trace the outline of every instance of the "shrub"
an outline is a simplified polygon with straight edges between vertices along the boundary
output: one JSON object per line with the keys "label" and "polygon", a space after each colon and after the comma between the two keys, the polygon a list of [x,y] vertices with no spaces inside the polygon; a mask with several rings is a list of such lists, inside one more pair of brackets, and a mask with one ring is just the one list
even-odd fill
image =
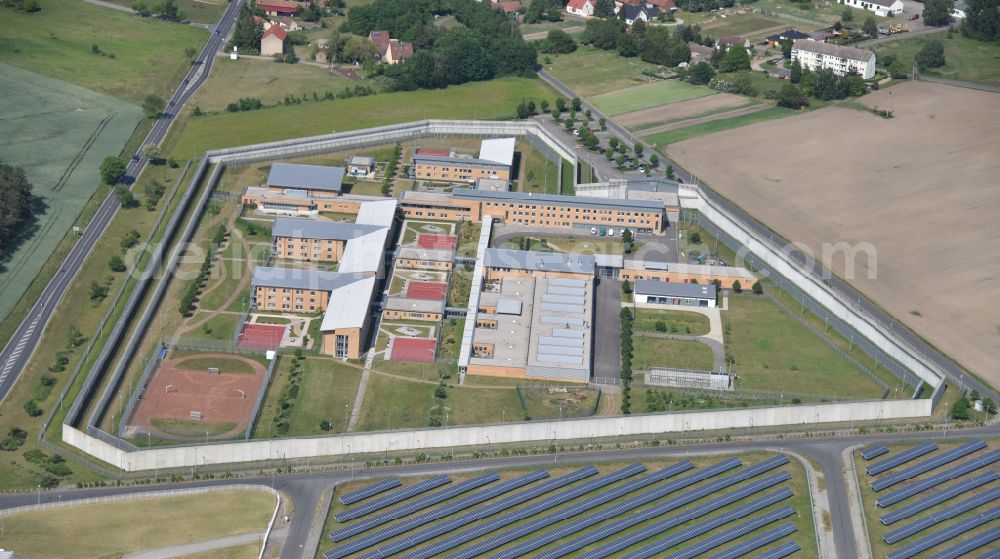
{"label": "shrub", "polygon": [[126,266],[124,262],[120,256],[116,255],[112,255],[108,262],[109,269],[114,272],[122,272],[126,271]]}
{"label": "shrub", "polygon": [[663,321],[657,321],[655,324],[655,330],[659,332],[666,332],[667,330],[667,324]]}
{"label": "shrub", "polygon": [[28,399],[24,404],[24,409],[27,414],[32,417],[37,417],[43,414],[42,410],[33,399]]}

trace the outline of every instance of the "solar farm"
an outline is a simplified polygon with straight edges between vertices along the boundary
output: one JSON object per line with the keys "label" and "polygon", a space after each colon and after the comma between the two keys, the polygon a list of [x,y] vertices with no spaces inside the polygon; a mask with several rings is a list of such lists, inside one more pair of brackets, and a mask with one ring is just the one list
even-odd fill
{"label": "solar farm", "polygon": [[918,444],[886,445],[874,445],[857,452],[858,475],[874,557],[893,559],[954,559],[962,556],[980,559],[995,559],[1000,557],[1000,486],[1000,449],[992,449],[984,441],[977,439],[963,442],[938,442],[928,441]]}
{"label": "solar farm", "polygon": [[815,531],[805,474],[800,465],[782,454],[753,454],[627,464],[560,465],[532,470],[475,472],[400,480],[396,478],[347,484],[339,488],[324,529],[329,538],[319,545],[316,558],[469,559],[479,557],[493,559],[577,557],[591,559],[618,557],[636,559],[653,557],[731,559],[746,557],[817,557]]}

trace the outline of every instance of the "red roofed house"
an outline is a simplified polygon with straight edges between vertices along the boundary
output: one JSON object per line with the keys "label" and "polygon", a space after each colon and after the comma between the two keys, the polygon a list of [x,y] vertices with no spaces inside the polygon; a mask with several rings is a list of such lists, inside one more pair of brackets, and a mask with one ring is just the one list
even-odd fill
{"label": "red roofed house", "polygon": [[516,0],[504,1],[493,2],[491,6],[494,9],[502,12],[509,17],[516,18],[519,11],[521,10],[522,6],[521,2]]}
{"label": "red roofed house", "polygon": [[570,0],[566,7],[566,11],[570,14],[583,17],[592,17],[594,14],[594,8],[595,0]]}
{"label": "red roofed house", "polygon": [[646,0],[646,4],[649,5],[658,7],[661,11],[665,11],[670,10],[675,8],[675,4],[674,0]]}
{"label": "red roofed house", "polygon": [[644,4],[649,8],[656,7],[662,12],[676,8],[674,0],[615,0],[615,13],[617,14],[624,5],[637,6]]}
{"label": "red roofed house", "polygon": [[256,7],[264,11],[267,16],[295,16],[300,6],[299,2],[284,0],[261,0],[256,3]]}
{"label": "red roofed house", "polygon": [[396,64],[412,56],[413,54],[413,47],[412,43],[399,41],[395,39],[390,38],[389,32],[384,30],[370,32],[369,38],[376,49],[378,58],[382,61],[391,65]]}
{"label": "red roofed house", "polygon": [[287,36],[287,32],[278,25],[273,25],[263,33],[261,44],[261,56],[271,56],[277,54],[284,54],[284,41]]}

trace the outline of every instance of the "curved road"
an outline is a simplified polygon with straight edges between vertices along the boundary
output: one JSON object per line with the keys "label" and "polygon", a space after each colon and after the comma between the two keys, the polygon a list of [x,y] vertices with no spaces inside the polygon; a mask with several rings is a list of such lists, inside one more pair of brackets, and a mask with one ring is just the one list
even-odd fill
{"label": "curved road", "polygon": [[[107,227],[119,206],[114,193],[109,193],[56,273],[0,353],[0,403],[4,400],[28,363],[41,338],[46,325],[74,279],[83,263]],[[207,78],[215,57],[214,53],[224,46],[225,38],[236,19],[242,0],[233,0],[214,29],[198,57],[198,62],[192,66],[167,103],[164,113],[159,117],[141,145],[161,143],[175,119],[178,109],[194,94]],[[124,183],[133,184],[149,161],[139,153],[127,165]]]}

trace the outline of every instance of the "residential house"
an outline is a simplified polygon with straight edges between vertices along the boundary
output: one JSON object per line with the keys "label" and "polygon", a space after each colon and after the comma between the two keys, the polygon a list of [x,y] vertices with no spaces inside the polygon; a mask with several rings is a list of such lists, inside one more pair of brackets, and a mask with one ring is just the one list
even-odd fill
{"label": "residential house", "polygon": [[902,13],[904,6],[902,0],[843,0],[844,4],[851,7],[863,9],[874,12],[881,17],[888,17]]}
{"label": "residential house", "polygon": [[369,177],[375,174],[375,162],[373,158],[369,156],[362,156],[354,155],[349,158],[347,162],[347,174],[354,177]]}
{"label": "residential house", "polygon": [[375,47],[377,56],[379,60],[388,64],[393,65],[405,60],[413,55],[413,43],[403,42],[391,38],[389,32],[384,30],[370,31],[369,38]]}
{"label": "residential house", "polygon": [[674,0],[615,0],[615,13],[618,14],[626,6],[632,6],[636,7],[641,6],[645,6],[648,8],[656,8],[661,12],[676,10]]}
{"label": "residential house", "polygon": [[695,64],[702,61],[707,61],[711,58],[714,48],[705,46],[701,44],[693,42],[688,42],[688,46],[691,52],[691,57],[690,64]]}
{"label": "residential house", "polygon": [[752,44],[748,38],[737,36],[723,36],[718,39],[716,46],[724,51],[728,51],[731,46],[738,45],[747,49],[751,48]]}
{"label": "residential house", "polygon": [[656,18],[660,14],[660,8],[644,3],[637,5],[624,5],[622,8],[626,25],[631,26],[637,21],[641,21],[644,23],[648,23]]}
{"label": "residential house", "polygon": [[278,25],[287,31],[298,31],[302,29],[302,28],[296,21],[291,18],[286,16],[287,17],[281,17],[271,23]]}
{"label": "residential house", "polygon": [[506,15],[513,21],[517,21],[518,15],[522,7],[521,1],[512,0],[510,1],[502,1],[494,2],[490,5],[494,9],[500,11]]}
{"label": "residential house", "polygon": [[766,40],[770,47],[780,47],[781,43],[786,40],[790,40],[794,41],[800,39],[807,39],[811,38],[810,34],[801,32],[790,28],[782,32],[766,37]]}
{"label": "residential house", "polygon": [[799,40],[794,43],[791,55],[793,61],[798,60],[803,67],[814,71],[824,68],[832,69],[836,75],[843,76],[853,72],[866,79],[871,79],[875,76],[876,55],[870,50],[841,46],[809,40]]}
{"label": "residential house", "polygon": [[261,55],[266,56],[279,55],[284,54],[284,42],[287,36],[287,32],[278,25],[273,25],[263,33],[261,44]]}
{"label": "residential house", "polygon": [[570,0],[566,6],[566,10],[569,14],[581,17],[592,17],[594,14],[595,0]]}
{"label": "residential house", "polygon": [[296,15],[299,9],[300,3],[295,1],[279,0],[259,0],[256,5],[257,8],[265,12],[266,15],[274,17],[281,16],[292,16]]}

